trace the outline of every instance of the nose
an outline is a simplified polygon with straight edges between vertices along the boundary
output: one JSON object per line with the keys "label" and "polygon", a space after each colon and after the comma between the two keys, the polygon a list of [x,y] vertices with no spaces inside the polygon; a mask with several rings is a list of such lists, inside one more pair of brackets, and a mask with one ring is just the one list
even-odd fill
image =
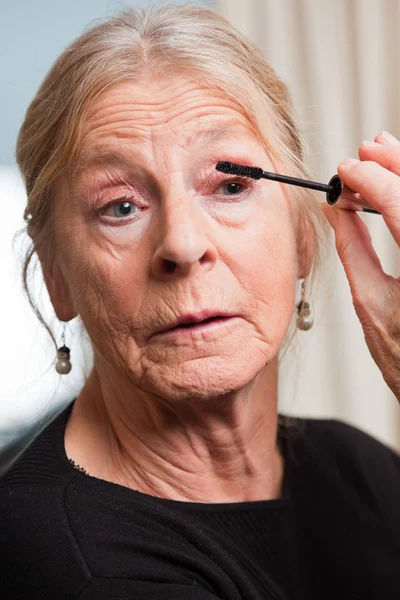
{"label": "nose", "polygon": [[151,262],[152,272],[159,278],[170,278],[174,276],[183,276],[195,273],[197,270],[206,272],[212,268],[216,261],[218,256],[217,248],[210,238],[207,223],[207,219],[197,201],[186,193],[181,193],[173,199],[166,198],[162,208],[159,232],[158,245]]}

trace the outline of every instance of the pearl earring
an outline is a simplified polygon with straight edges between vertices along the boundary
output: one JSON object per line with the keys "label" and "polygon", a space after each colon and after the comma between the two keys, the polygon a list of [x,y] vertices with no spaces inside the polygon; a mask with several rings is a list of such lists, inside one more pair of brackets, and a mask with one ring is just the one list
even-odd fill
{"label": "pearl earring", "polygon": [[297,322],[296,321],[297,327],[301,330],[309,330],[313,325],[313,318],[311,314],[309,303],[305,302],[304,299],[305,284],[305,280],[303,280],[302,285],[302,291],[301,300],[297,306],[298,313]]}
{"label": "pearl earring", "polygon": [[72,366],[70,360],[70,349],[65,346],[65,331],[66,323],[64,323],[64,329],[62,335],[62,341],[63,345],[57,350],[57,359],[55,367],[57,372],[60,374],[68,374],[71,370]]}

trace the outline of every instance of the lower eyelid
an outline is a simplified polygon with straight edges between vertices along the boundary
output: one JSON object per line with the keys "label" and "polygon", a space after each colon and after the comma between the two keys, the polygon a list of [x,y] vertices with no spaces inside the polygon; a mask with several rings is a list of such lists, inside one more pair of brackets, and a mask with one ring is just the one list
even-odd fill
{"label": "lower eyelid", "polygon": [[133,223],[138,222],[143,218],[141,216],[134,218],[121,218],[101,217],[99,220],[100,224],[107,227],[115,228],[122,227],[126,227]]}

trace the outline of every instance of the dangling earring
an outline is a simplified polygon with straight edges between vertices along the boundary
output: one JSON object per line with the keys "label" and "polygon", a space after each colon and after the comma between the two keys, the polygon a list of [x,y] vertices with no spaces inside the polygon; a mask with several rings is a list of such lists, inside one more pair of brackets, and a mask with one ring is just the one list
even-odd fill
{"label": "dangling earring", "polygon": [[65,346],[65,331],[66,323],[64,323],[64,329],[62,335],[62,341],[63,345],[59,348],[57,352],[56,371],[60,374],[68,374],[71,370],[72,366],[70,360],[70,349]]}
{"label": "dangling earring", "polygon": [[297,322],[296,321],[297,327],[301,330],[309,330],[313,325],[313,318],[311,314],[309,303],[305,302],[304,299],[305,284],[305,280],[303,280],[302,285],[302,289],[301,300],[297,306],[298,313]]}

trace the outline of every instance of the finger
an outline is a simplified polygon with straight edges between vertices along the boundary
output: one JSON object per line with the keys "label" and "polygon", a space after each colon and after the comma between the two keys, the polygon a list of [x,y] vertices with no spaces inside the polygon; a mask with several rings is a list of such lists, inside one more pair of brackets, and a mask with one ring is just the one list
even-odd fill
{"label": "finger", "polygon": [[349,164],[347,158],[338,165],[338,174],[343,181],[348,187],[357,192],[369,202],[374,209],[381,213],[397,244],[400,246],[400,180],[399,176],[389,171],[374,161],[359,161]]}
{"label": "finger", "polygon": [[368,141],[364,141],[359,148],[359,158],[363,161],[375,161],[383,167],[400,176],[400,142],[398,146],[390,145],[385,145],[380,143]]}
{"label": "finger", "polygon": [[349,283],[355,306],[368,304],[375,305],[379,300],[379,291],[385,290],[386,275],[382,268],[380,260],[373,247],[370,234],[366,225],[355,211],[351,211],[329,206],[326,202],[321,204],[323,212],[334,229],[335,235],[335,243],[338,254],[343,266]]}
{"label": "finger", "polygon": [[392,146],[390,145],[400,146],[400,141],[394,136],[390,133],[386,131],[382,131],[376,136],[374,141],[385,145]]}

